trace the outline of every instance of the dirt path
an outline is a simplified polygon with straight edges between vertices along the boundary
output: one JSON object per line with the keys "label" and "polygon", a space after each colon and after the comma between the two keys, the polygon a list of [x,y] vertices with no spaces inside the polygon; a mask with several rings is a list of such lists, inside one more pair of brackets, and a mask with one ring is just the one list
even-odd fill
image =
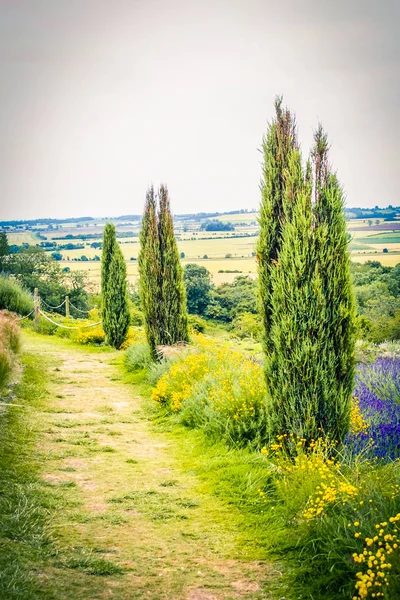
{"label": "dirt path", "polygon": [[231,507],[206,492],[194,473],[183,469],[169,433],[155,431],[143,410],[141,398],[135,395],[135,387],[122,382],[115,353],[93,352],[53,338],[28,335],[24,349],[49,359],[50,384],[47,408],[37,416],[43,480],[62,500],[62,510],[58,509],[53,520],[54,534],[60,549],[59,558],[42,574],[57,591],[57,599],[72,598],[90,600],[99,598],[169,600],[269,599],[274,597],[265,590],[275,575],[268,565],[240,555]]}

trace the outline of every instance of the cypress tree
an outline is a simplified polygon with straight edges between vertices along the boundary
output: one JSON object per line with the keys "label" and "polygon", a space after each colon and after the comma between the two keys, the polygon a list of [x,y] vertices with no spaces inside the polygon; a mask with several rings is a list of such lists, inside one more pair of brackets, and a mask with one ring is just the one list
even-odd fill
{"label": "cypress tree", "polygon": [[102,322],[107,344],[119,349],[126,338],[128,331],[130,318],[126,278],[126,264],[119,246],[116,240],[115,227],[113,224],[107,224],[104,231],[103,240],[102,271]]}
{"label": "cypress tree", "polygon": [[353,391],[355,359],[354,355],[355,339],[355,302],[352,287],[344,205],[344,193],[335,173],[331,170],[328,160],[329,145],[326,134],[320,125],[314,135],[315,144],[312,153],[314,172],[314,194],[315,200],[313,209],[315,233],[316,259],[320,266],[323,293],[325,302],[325,310],[321,315],[325,336],[324,352],[320,357],[320,361],[332,370],[325,397],[321,394],[320,418],[322,427],[333,434],[339,440],[343,439],[349,428],[351,395]]}
{"label": "cypress tree", "polygon": [[117,243],[116,238],[116,232],[115,225],[111,223],[106,223],[103,234],[102,253],[101,281],[101,290],[104,297],[109,280],[110,282],[109,273],[110,265],[114,248]]}
{"label": "cypress tree", "polygon": [[156,348],[161,342],[160,332],[162,321],[162,295],[160,246],[158,228],[156,201],[153,187],[151,185],[146,194],[146,199],[140,235],[140,249],[138,259],[141,303],[144,316],[146,335],[153,357],[157,358]]}
{"label": "cypress tree", "polygon": [[[296,433],[309,441],[323,435],[342,441],[348,429],[354,370],[354,302],[351,287],[343,193],[336,177],[330,170],[327,157],[328,147],[326,136],[320,127],[315,134],[315,146],[304,171],[300,153],[295,142],[288,146],[285,155],[279,150],[275,121],[270,127],[264,146],[264,184],[262,189],[261,252],[259,247],[260,292],[265,328],[265,362],[271,435]],[[282,166],[277,177],[277,164]]]}
{"label": "cypress tree", "polygon": [[286,187],[283,197],[285,223],[283,228],[278,258],[270,271],[271,297],[271,315],[268,344],[271,351],[266,354],[265,369],[269,398],[270,429],[273,435],[294,433],[309,440],[318,437],[321,424],[319,412],[321,389],[331,373],[321,368],[320,354],[325,332],[319,316],[325,307],[319,266],[316,262],[312,223],[310,182],[304,183],[300,154],[294,150],[285,173]]}
{"label": "cypress tree", "polygon": [[171,345],[178,342],[188,340],[186,296],[183,278],[183,273],[173,227],[173,222],[167,187],[162,185],[156,197],[152,186],[147,192],[140,236],[141,248],[139,254],[140,289],[147,339],[154,358],[158,358],[156,349],[158,345]]}
{"label": "cypress tree", "polygon": [[271,271],[277,260],[281,243],[282,229],[284,219],[283,196],[285,183],[284,178],[284,173],[287,168],[290,155],[293,150],[298,148],[296,123],[295,118],[287,108],[282,108],[283,101],[281,97],[277,97],[275,101],[275,118],[270,125],[267,134],[263,139],[262,148],[264,161],[263,166],[263,178],[261,182],[261,193],[262,197],[259,216],[260,232],[256,255],[258,264],[259,284],[259,305],[265,333],[263,340],[266,353],[272,352],[268,334],[271,323],[271,300],[272,288]]}
{"label": "cypress tree", "polygon": [[188,341],[188,324],[186,294],[183,278],[183,272],[174,231],[168,191],[166,185],[161,185],[158,196],[159,200],[158,225],[160,245],[161,265],[161,293],[162,297],[163,327],[161,335],[162,344],[169,345],[183,341]]}

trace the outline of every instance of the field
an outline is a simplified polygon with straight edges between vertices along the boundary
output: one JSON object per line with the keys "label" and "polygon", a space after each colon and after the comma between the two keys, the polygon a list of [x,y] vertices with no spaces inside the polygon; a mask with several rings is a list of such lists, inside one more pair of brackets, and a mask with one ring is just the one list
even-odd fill
{"label": "field", "polygon": [[[257,271],[255,256],[258,226],[256,212],[245,213],[240,212],[218,216],[219,221],[232,223],[235,231],[225,231],[211,232],[200,229],[206,217],[196,216],[190,217],[175,216],[175,227],[179,250],[182,254],[183,264],[194,262],[203,265],[211,272],[214,283],[219,284],[232,281],[239,274],[255,276]],[[98,219],[77,224],[65,223],[34,231],[20,229],[8,232],[9,243],[12,244],[54,242],[58,246],[51,251],[59,250],[64,264],[72,270],[84,270],[96,286],[100,280],[100,267],[101,249],[92,246],[100,242],[106,220]],[[348,221],[348,229],[351,236],[350,249],[352,261],[362,263],[372,260],[376,260],[387,266],[393,266],[400,262],[400,222],[386,222],[380,219],[370,221],[363,219],[353,219]],[[138,276],[137,260],[140,246],[139,241],[140,224],[138,220],[114,220],[122,251],[126,259],[129,280],[134,283]],[[68,243],[83,246],[80,248],[62,249]]]}

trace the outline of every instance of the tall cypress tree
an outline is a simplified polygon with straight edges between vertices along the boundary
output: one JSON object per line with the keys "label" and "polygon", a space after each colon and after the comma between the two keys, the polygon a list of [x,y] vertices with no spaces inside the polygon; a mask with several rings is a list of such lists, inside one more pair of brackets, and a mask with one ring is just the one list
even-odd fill
{"label": "tall cypress tree", "polygon": [[350,258],[348,250],[348,239],[344,209],[344,193],[335,173],[331,170],[328,160],[329,145],[326,134],[320,125],[314,135],[314,147],[312,151],[312,158],[314,170],[314,195],[315,199],[313,210],[315,233],[316,259],[320,267],[322,286],[325,302],[325,310],[321,315],[325,337],[324,351],[320,358],[321,363],[329,365],[332,371],[326,396],[320,395],[320,412],[322,426],[338,439],[343,439],[349,427],[351,397],[354,383],[355,305],[350,272]]}
{"label": "tall cypress tree", "polygon": [[157,356],[156,349],[157,345],[161,344],[160,330],[162,326],[162,301],[161,262],[156,200],[153,187],[151,185],[146,194],[146,199],[140,235],[140,249],[138,259],[140,281],[140,292],[142,307],[144,316],[146,335],[153,357]]}
{"label": "tall cypress tree", "polygon": [[106,223],[103,234],[102,253],[101,280],[101,286],[102,294],[104,295],[106,291],[107,286],[110,280],[109,275],[109,271],[113,252],[114,248],[117,243],[116,238],[116,232],[115,225],[111,223]]}
{"label": "tall cypress tree", "polygon": [[103,238],[102,269],[102,322],[107,344],[119,349],[126,338],[128,331],[130,318],[126,278],[126,263],[116,239],[115,225],[108,223],[105,228]]}
{"label": "tall cypress tree", "polygon": [[183,271],[174,233],[173,222],[167,188],[162,184],[156,197],[152,186],[147,192],[140,236],[141,248],[139,254],[140,287],[147,339],[154,357],[158,357],[156,349],[158,345],[171,345],[178,342],[188,340],[186,297],[183,279]]}
{"label": "tall cypress tree", "polygon": [[[261,235],[265,250],[267,241],[276,240],[268,255],[259,251],[260,293],[265,324],[265,368],[267,384],[271,435],[295,433],[310,440],[323,434],[340,441],[348,430],[354,367],[354,304],[351,287],[342,191],[335,175],[330,172],[327,158],[328,146],[326,136],[320,127],[316,133],[314,149],[305,170],[295,142],[283,156],[276,139],[276,123],[272,123],[267,138],[267,152],[265,156],[262,204],[265,216],[261,220]],[[280,178],[274,179],[277,173],[276,165],[281,164],[282,156],[286,159],[279,172]],[[281,188],[272,185],[280,180]]]}
{"label": "tall cypress tree", "polygon": [[284,173],[286,185],[283,196],[284,215],[285,219],[278,258],[270,271],[271,297],[271,316],[268,343],[270,350],[266,355],[265,368],[269,399],[270,428],[273,435],[294,433],[308,439],[318,438],[320,423],[319,408],[324,384],[332,373],[321,368],[320,356],[325,334],[320,317],[324,307],[320,269],[316,261],[311,208],[311,182],[305,183],[300,154],[294,150]]}
{"label": "tall cypress tree", "polygon": [[158,196],[159,200],[158,225],[160,245],[161,263],[161,271],[163,326],[161,333],[162,344],[169,345],[183,341],[188,341],[188,324],[186,294],[183,278],[183,272],[173,226],[173,221],[167,187],[161,184]]}
{"label": "tall cypress tree", "polygon": [[269,127],[267,134],[263,139],[262,148],[264,161],[263,166],[263,177],[261,183],[261,191],[262,197],[259,216],[260,232],[256,253],[258,265],[259,283],[259,304],[265,332],[264,341],[264,348],[267,353],[272,351],[268,334],[271,323],[271,302],[272,286],[271,271],[278,258],[284,221],[283,197],[285,184],[284,175],[292,151],[298,148],[296,123],[295,118],[287,108],[283,108],[283,101],[281,97],[277,97],[275,101],[275,117]]}

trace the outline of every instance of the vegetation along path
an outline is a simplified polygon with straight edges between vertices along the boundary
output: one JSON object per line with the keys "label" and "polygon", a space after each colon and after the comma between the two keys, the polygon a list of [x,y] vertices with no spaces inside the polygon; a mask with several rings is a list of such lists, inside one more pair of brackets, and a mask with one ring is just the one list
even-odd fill
{"label": "vegetation along path", "polygon": [[[24,343],[24,361],[37,379],[25,385],[43,386],[46,381],[46,390],[34,397],[30,406],[19,410],[31,439],[30,458],[17,457],[19,471],[24,460],[33,460],[38,478],[32,489],[39,491],[50,522],[42,528],[50,531],[51,542],[41,542],[46,549],[33,556],[33,578],[37,583],[14,589],[10,582],[9,598],[83,598],[219,600],[223,598],[272,599],[271,587],[277,578],[277,571],[246,548],[239,540],[238,527],[241,516],[239,510],[212,493],[185,456],[190,438],[158,427],[132,384],[124,382],[120,353],[74,346],[67,341],[26,333]],[[32,529],[39,528],[40,519],[36,519]],[[15,403],[25,401],[17,396]],[[24,376],[29,378],[29,368]]]}

